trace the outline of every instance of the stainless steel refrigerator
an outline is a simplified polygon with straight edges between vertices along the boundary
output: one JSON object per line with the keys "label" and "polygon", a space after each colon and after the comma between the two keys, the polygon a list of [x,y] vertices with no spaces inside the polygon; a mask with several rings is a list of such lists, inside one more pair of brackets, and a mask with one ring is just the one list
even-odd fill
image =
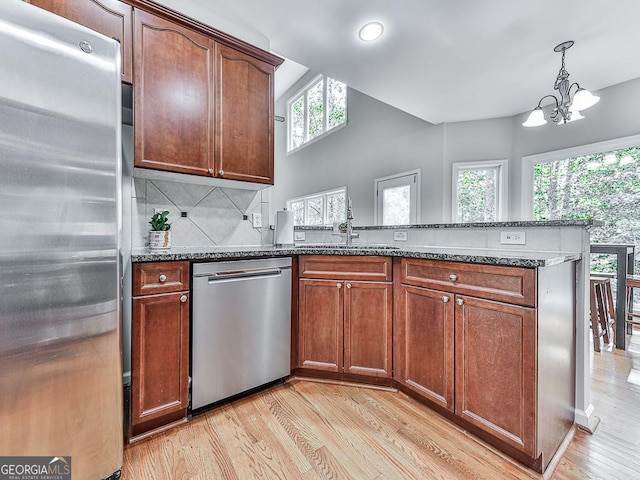
{"label": "stainless steel refrigerator", "polygon": [[23,457],[51,457],[50,465],[62,472],[70,466],[72,480],[93,480],[119,477],[123,453],[122,365],[120,329],[122,268],[120,255],[121,209],[121,117],[120,51],[118,42],[19,0],[2,0],[0,8],[0,463],[10,456],[13,467],[31,461]]}

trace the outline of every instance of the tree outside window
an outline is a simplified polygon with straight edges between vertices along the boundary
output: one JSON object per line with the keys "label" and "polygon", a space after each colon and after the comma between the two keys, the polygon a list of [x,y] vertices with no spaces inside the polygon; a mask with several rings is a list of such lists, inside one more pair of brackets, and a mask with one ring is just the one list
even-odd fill
{"label": "tree outside window", "polygon": [[[603,220],[605,225],[591,230],[591,242],[598,243],[629,244],[640,245],[640,152],[640,146],[618,150],[534,164],[534,194],[533,211],[535,220],[578,219],[590,219]],[[591,269],[595,271],[615,272],[615,258],[607,255],[593,255]],[[640,262],[636,260],[636,272],[640,272]]]}
{"label": "tree outside window", "polygon": [[506,187],[506,175],[507,161],[499,161],[453,163],[453,207],[452,216],[454,222],[469,223],[498,221],[504,219],[504,202]]}
{"label": "tree outside window", "polygon": [[305,89],[292,97],[288,104],[289,117],[288,134],[288,144],[287,151],[290,152],[334,129],[346,123],[347,119],[347,88],[346,84],[325,76],[318,76]]}

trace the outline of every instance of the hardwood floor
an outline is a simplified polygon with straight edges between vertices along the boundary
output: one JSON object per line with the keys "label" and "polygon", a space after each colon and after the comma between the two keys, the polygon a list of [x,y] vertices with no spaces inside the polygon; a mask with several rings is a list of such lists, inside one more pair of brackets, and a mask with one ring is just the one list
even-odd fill
{"label": "hardwood floor", "polygon": [[[134,444],[125,449],[123,478],[127,480],[238,479],[355,479],[359,480],[424,479],[524,479],[540,477],[491,450],[429,409],[401,393],[377,389],[294,380],[197,416],[190,423]],[[551,478],[555,480],[609,479],[640,480],[640,330],[636,330],[626,351],[605,350],[592,356],[592,399],[601,422],[594,436],[579,430]]]}

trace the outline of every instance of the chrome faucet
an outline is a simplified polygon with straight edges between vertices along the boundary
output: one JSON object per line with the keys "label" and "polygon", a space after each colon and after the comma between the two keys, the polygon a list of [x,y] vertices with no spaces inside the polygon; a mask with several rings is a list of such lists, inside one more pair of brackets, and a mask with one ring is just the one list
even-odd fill
{"label": "chrome faucet", "polygon": [[354,217],[353,216],[351,197],[348,198],[347,217],[346,243],[347,248],[352,245],[352,238],[359,238],[359,233],[353,233],[352,221]]}

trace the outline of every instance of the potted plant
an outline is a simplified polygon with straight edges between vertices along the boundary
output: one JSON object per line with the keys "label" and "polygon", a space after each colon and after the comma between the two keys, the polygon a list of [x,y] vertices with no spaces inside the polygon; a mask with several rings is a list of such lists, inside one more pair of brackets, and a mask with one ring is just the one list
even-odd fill
{"label": "potted plant", "polygon": [[149,247],[152,249],[167,249],[171,247],[171,234],[170,230],[171,226],[168,220],[169,211],[155,212],[149,223],[151,226],[151,230],[149,233]]}

